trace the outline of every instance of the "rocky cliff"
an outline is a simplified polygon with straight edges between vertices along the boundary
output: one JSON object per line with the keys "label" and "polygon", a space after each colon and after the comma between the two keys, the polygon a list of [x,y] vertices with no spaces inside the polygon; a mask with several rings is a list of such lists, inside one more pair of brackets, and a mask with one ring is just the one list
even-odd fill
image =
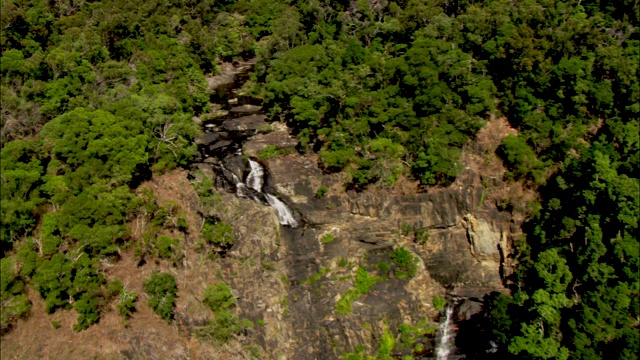
{"label": "rocky cliff", "polygon": [[[266,185],[291,207],[302,220],[302,226],[294,228],[280,226],[272,209],[246,199],[237,199],[231,194],[225,194],[229,208],[223,212],[242,214],[232,219],[239,240],[228,254],[226,271],[240,300],[240,311],[247,317],[265,325],[258,333],[259,342],[272,357],[287,359],[334,359],[362,344],[369,353],[374,353],[380,336],[389,329],[397,329],[400,324],[415,324],[423,318],[435,327],[440,311],[433,306],[434,296],[456,296],[467,298],[459,307],[458,319],[465,320],[481,310],[481,298],[493,291],[505,291],[503,284],[504,275],[510,272],[510,244],[518,236],[521,219],[516,211],[508,211],[502,204],[509,187],[494,170],[479,168],[477,159],[493,152],[471,143],[464,159],[466,167],[451,186],[418,191],[416,185],[404,180],[396,187],[373,187],[361,192],[344,190],[345,175],[322,173],[316,156],[293,154],[261,160],[268,172]],[[285,147],[296,143],[284,124],[273,124],[275,132],[249,137],[243,145],[245,156],[254,157],[266,146]],[[367,293],[356,298],[349,313],[337,311],[338,302],[354,285],[357,267],[366,268],[369,273],[382,279]],[[414,278],[400,278],[380,264],[393,264],[392,254],[399,246],[409,250],[417,260],[417,272]],[[241,176],[248,171],[241,161],[234,161],[228,166]],[[434,341],[432,337],[425,342],[423,355],[432,356]],[[495,118],[484,134],[496,131]],[[206,171],[207,176],[216,177],[214,171]],[[233,124],[243,128],[243,120]],[[263,266],[246,266],[247,262]],[[201,170],[210,165],[201,164]]]}

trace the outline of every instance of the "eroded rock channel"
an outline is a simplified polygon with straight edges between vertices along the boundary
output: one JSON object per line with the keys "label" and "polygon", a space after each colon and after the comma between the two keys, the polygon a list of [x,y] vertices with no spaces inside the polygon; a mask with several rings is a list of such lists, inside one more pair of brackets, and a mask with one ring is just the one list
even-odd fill
{"label": "eroded rock channel", "polygon": [[[199,155],[193,167],[212,179],[223,195],[226,211],[234,212],[234,229],[237,241],[227,255],[232,260],[226,270],[236,294],[242,314],[262,326],[256,329],[259,343],[271,357],[279,359],[334,359],[361,347],[365,353],[374,354],[384,334],[397,334],[401,325],[431,327],[432,331],[423,334],[406,346],[397,335],[393,357],[411,356],[421,359],[440,358],[435,348],[438,323],[446,317],[460,331],[447,350],[447,359],[463,358],[468,342],[481,341],[490,352],[490,339],[477,326],[484,299],[492,292],[504,292],[503,276],[510,271],[510,243],[518,234],[521,219],[506,211],[500,211],[488,187],[501,188],[501,181],[466,168],[452,186],[420,192],[411,187],[382,188],[372,187],[362,192],[344,191],[344,175],[322,173],[315,155],[292,153],[270,157],[257,157],[266,148],[278,150],[294,147],[297,142],[285,124],[270,121],[263,113],[260,102],[242,94],[241,88],[251,69],[251,63],[228,66],[219,79],[212,81],[217,98],[211,117],[202,121],[203,135],[198,141]],[[398,261],[400,247],[410,254],[415,268],[411,276],[404,276]],[[364,291],[358,288],[364,270],[373,284]],[[434,298],[457,299],[444,309],[436,307]],[[246,259],[260,259],[261,267],[240,265]]]}

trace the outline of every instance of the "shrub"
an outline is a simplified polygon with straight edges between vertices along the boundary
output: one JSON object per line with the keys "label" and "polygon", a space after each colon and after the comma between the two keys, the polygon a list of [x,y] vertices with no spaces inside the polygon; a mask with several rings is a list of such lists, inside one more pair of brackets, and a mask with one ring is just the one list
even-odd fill
{"label": "shrub", "polygon": [[267,145],[257,153],[258,158],[263,159],[270,159],[275,157],[278,156],[278,151],[276,146],[274,145]]}
{"label": "shrub", "polygon": [[321,267],[321,270],[317,273],[312,275],[306,280],[305,280],[304,284],[308,284],[312,285],[319,281],[323,276],[330,272],[330,269],[325,267]]}
{"label": "shrub", "polygon": [[323,185],[319,187],[315,193],[315,197],[317,198],[321,198],[322,197],[327,193],[328,189],[326,186]]}
{"label": "shrub", "polygon": [[197,331],[200,336],[212,338],[220,342],[227,342],[233,335],[243,333],[253,328],[253,324],[250,320],[246,319],[239,320],[237,316],[231,311],[235,304],[236,300],[231,293],[232,289],[228,284],[222,282],[215,285],[209,286],[205,289],[203,296],[203,303],[209,307],[215,314],[215,319],[208,322],[208,324]]}
{"label": "shrub", "polygon": [[234,242],[233,227],[221,221],[215,221],[209,218],[208,217],[203,226],[202,233],[203,237],[209,242],[215,245],[226,247],[232,246]]}
{"label": "shrub", "polygon": [[228,310],[222,310],[217,312],[214,320],[210,320],[207,325],[197,331],[200,336],[212,338],[219,342],[224,343],[231,339],[236,334],[246,333],[249,330],[253,329],[253,324],[250,320],[246,319],[239,320],[237,316]]}
{"label": "shrub", "polygon": [[12,320],[25,316],[28,314],[31,308],[31,303],[26,294],[20,293],[18,294],[10,295],[2,294],[2,301],[0,311],[1,314],[0,319],[0,333],[1,333],[10,328],[10,324]]}
{"label": "shrub", "polygon": [[341,315],[346,315],[352,312],[352,302],[356,300],[360,294],[356,289],[348,289],[345,293],[336,304],[335,309],[336,312]]}
{"label": "shrub", "polygon": [[379,282],[382,278],[375,276],[370,276],[366,270],[362,267],[359,267],[356,272],[355,286],[360,294],[367,294],[372,286]]}
{"label": "shrub", "polygon": [[178,254],[179,252],[178,243],[179,245],[179,239],[170,237],[165,235],[161,235],[156,239],[155,243],[155,247],[156,253],[158,257],[163,259],[180,258]]}
{"label": "shrub", "polygon": [[100,316],[98,305],[98,298],[92,296],[88,293],[84,293],[74,304],[74,308],[79,315],[77,322],[73,327],[74,330],[77,331],[83,330],[87,328],[91,325],[97,322]]}
{"label": "shrub", "polygon": [[136,310],[135,305],[138,299],[138,294],[132,291],[128,291],[123,287],[121,290],[117,308],[122,318],[125,320],[129,319]]}
{"label": "shrub", "polygon": [[430,237],[430,233],[428,229],[424,228],[423,229],[419,229],[415,230],[414,234],[415,238],[414,238],[416,243],[423,245],[427,243]]}
{"label": "shrub", "polygon": [[440,311],[444,308],[446,304],[446,300],[444,297],[437,295],[438,296],[434,296],[432,301],[433,303],[434,308],[439,311]]}
{"label": "shrub", "polygon": [[383,262],[378,263],[377,266],[380,271],[384,273],[387,273],[390,269],[390,265],[387,263],[383,261]]}
{"label": "shrub", "polygon": [[153,310],[170,324],[174,315],[175,300],[177,292],[177,284],[174,276],[164,273],[153,272],[150,278],[143,282],[144,291],[149,295],[148,303]]}
{"label": "shrub", "polygon": [[382,278],[377,276],[370,276],[363,267],[359,267],[356,272],[355,289],[348,289],[335,306],[335,310],[338,314],[343,315],[349,314],[352,310],[351,304],[361,295],[367,294],[372,286],[382,280]]}
{"label": "shrub", "polygon": [[412,278],[416,275],[417,269],[417,259],[407,250],[403,247],[399,247],[399,248],[395,250],[391,257],[396,265],[395,274],[398,279],[408,278]]}
{"label": "shrub", "polygon": [[323,235],[321,239],[321,243],[324,244],[329,244],[333,242],[335,240],[333,234],[329,233]]}
{"label": "shrub", "polygon": [[212,311],[216,312],[220,310],[225,310],[230,308],[234,306],[236,300],[231,293],[232,288],[227,284],[222,282],[215,285],[211,285],[206,288],[203,297],[203,303],[209,307]]}

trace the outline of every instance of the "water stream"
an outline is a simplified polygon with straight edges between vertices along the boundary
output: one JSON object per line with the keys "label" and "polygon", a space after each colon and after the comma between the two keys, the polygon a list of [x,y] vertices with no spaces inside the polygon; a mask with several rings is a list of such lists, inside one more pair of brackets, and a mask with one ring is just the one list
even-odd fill
{"label": "water stream", "polygon": [[453,343],[455,339],[455,333],[453,321],[453,314],[458,301],[457,299],[447,305],[443,312],[444,316],[440,323],[436,338],[436,356],[437,360],[448,360],[455,347]]}
{"label": "water stream", "polygon": [[209,166],[216,174],[216,184],[217,188],[228,192],[235,193],[238,197],[251,199],[265,206],[270,206],[275,209],[280,224],[297,228],[300,224],[295,213],[282,201],[272,189],[265,185],[267,173],[262,164],[253,159],[246,159],[242,152],[242,145],[247,139],[256,134],[256,130],[245,129],[239,126],[230,126],[225,124],[237,124],[250,117],[264,117],[260,106],[256,104],[256,100],[249,97],[244,97],[236,92],[248,78],[250,67],[246,67],[243,71],[236,73],[234,83],[218,89],[216,100],[226,115],[220,116],[212,120],[204,121],[202,128],[204,134],[198,146],[200,159],[196,161],[202,166]]}
{"label": "water stream", "polygon": [[264,170],[260,164],[253,160],[249,159],[249,163],[251,171],[247,177],[246,181],[248,186],[253,189],[261,193],[264,181]]}

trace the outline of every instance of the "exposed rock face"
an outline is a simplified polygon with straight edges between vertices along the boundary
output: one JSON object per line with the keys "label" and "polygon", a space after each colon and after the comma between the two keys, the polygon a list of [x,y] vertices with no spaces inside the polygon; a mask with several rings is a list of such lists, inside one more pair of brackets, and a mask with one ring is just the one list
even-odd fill
{"label": "exposed rock face", "polygon": [[262,126],[268,125],[265,121],[266,117],[265,115],[249,115],[241,117],[226,121],[222,125],[223,128],[230,131],[240,131],[255,130]]}
{"label": "exposed rock face", "polygon": [[[478,166],[468,166],[450,187],[430,189],[425,193],[373,186],[364,192],[344,191],[344,174],[323,174],[316,156],[293,154],[261,161],[268,176],[264,185],[299,215],[303,223],[299,228],[282,227],[273,209],[247,199],[238,199],[232,194],[223,195],[223,212],[234,227],[237,240],[225,259],[225,277],[231,279],[241,315],[264,325],[254,331],[257,341],[272,359],[335,359],[359,345],[364,345],[368,353],[375,353],[379,337],[387,329],[396,329],[403,323],[414,324],[425,318],[434,326],[440,312],[433,307],[433,297],[447,295],[466,298],[458,304],[456,319],[467,321],[481,311],[481,298],[493,291],[504,291],[502,274],[508,273],[509,244],[519,228],[519,219],[512,219],[511,213],[499,211],[489,186],[495,189],[504,187],[499,177],[482,177]],[[220,187],[233,189],[227,182],[234,176],[241,179],[247,174],[246,156],[255,157],[267,145],[283,148],[295,146],[297,141],[283,124],[266,122],[266,116],[259,114],[260,106],[244,105],[228,109],[234,118],[212,124],[215,132],[244,133],[241,143],[230,137],[208,135],[201,139],[201,144],[228,149],[237,146],[237,152],[227,150],[217,166],[223,167],[216,180]],[[364,267],[369,275],[379,280],[368,292],[359,294],[350,303],[349,311],[337,311],[346,293],[355,289],[356,270]],[[416,276],[410,279],[400,277],[394,270],[393,252],[402,245],[416,258]],[[433,355],[433,343],[426,343],[426,356]],[[199,169],[209,169],[210,164],[198,164]],[[476,151],[489,151],[485,145]],[[264,130],[271,133],[256,134]]]}
{"label": "exposed rock face", "polygon": [[288,198],[292,207],[301,213],[309,225],[320,226],[331,224],[341,224],[353,240],[373,245],[379,245],[390,242],[403,226],[410,226],[413,230],[426,232],[429,239],[423,247],[411,244],[422,257],[431,275],[447,288],[462,285],[478,285],[502,288],[502,282],[500,274],[502,256],[510,229],[511,214],[497,211],[491,203],[480,204],[485,190],[478,175],[470,170],[465,170],[450,187],[412,195],[393,195],[386,190],[345,193],[329,192],[325,197],[318,199],[313,195],[319,186],[339,187],[342,179],[335,175],[322,175],[316,164],[316,159],[311,157],[290,156],[270,160],[268,165],[271,173],[271,185]]}
{"label": "exposed rock face", "polygon": [[244,143],[244,150],[247,155],[255,157],[259,151],[269,145],[274,145],[278,148],[285,148],[297,146],[298,141],[289,134],[289,130],[282,124],[276,123],[269,124],[275,131],[269,133],[256,135],[252,137]]}
{"label": "exposed rock face", "polygon": [[[251,318],[263,318],[268,324],[261,338],[266,349],[275,357],[291,359],[333,359],[361,344],[375,351],[371,346],[386,326],[393,328],[403,323],[414,323],[423,318],[436,319],[439,313],[432,306],[433,297],[452,289],[452,295],[469,298],[461,303],[457,318],[465,321],[480,311],[481,298],[493,291],[504,291],[501,274],[505,271],[509,237],[513,227],[510,213],[498,211],[493,201],[488,201],[480,175],[469,169],[465,170],[451,186],[408,195],[395,192],[391,189],[371,189],[360,193],[342,191],[344,179],[341,174],[323,174],[314,156],[287,155],[265,161],[269,174],[267,185],[276,191],[307,223],[302,229],[281,228],[273,218],[258,220],[250,215],[245,215],[246,222],[262,224],[253,230],[241,230],[251,239],[248,244],[241,241],[232,253],[243,258],[255,256],[258,248],[262,252],[261,259],[271,263],[281,283],[238,271],[235,287],[248,306],[240,307]],[[336,313],[335,306],[347,290],[355,288],[352,282],[357,263],[367,267],[371,275],[385,276],[372,266],[380,262],[391,263],[390,254],[401,244],[419,259],[417,276],[410,280],[396,278],[391,271],[389,279],[375,285],[368,294],[360,296],[352,305],[352,312],[346,316]],[[258,149],[269,144],[269,137],[262,134],[245,142],[245,148]],[[335,239],[327,245],[320,240],[329,232]],[[315,196],[321,185],[329,189],[323,197]],[[285,133],[272,135],[273,140],[287,138]],[[276,235],[269,230],[262,235],[263,229],[279,229]],[[277,237],[267,241],[264,236]],[[340,262],[352,264],[341,266]]]}
{"label": "exposed rock face", "polygon": [[465,217],[467,225],[467,234],[471,244],[471,252],[477,259],[486,259],[499,260],[501,241],[503,237],[502,228],[495,229],[496,225],[485,220],[476,218],[472,213]]}

